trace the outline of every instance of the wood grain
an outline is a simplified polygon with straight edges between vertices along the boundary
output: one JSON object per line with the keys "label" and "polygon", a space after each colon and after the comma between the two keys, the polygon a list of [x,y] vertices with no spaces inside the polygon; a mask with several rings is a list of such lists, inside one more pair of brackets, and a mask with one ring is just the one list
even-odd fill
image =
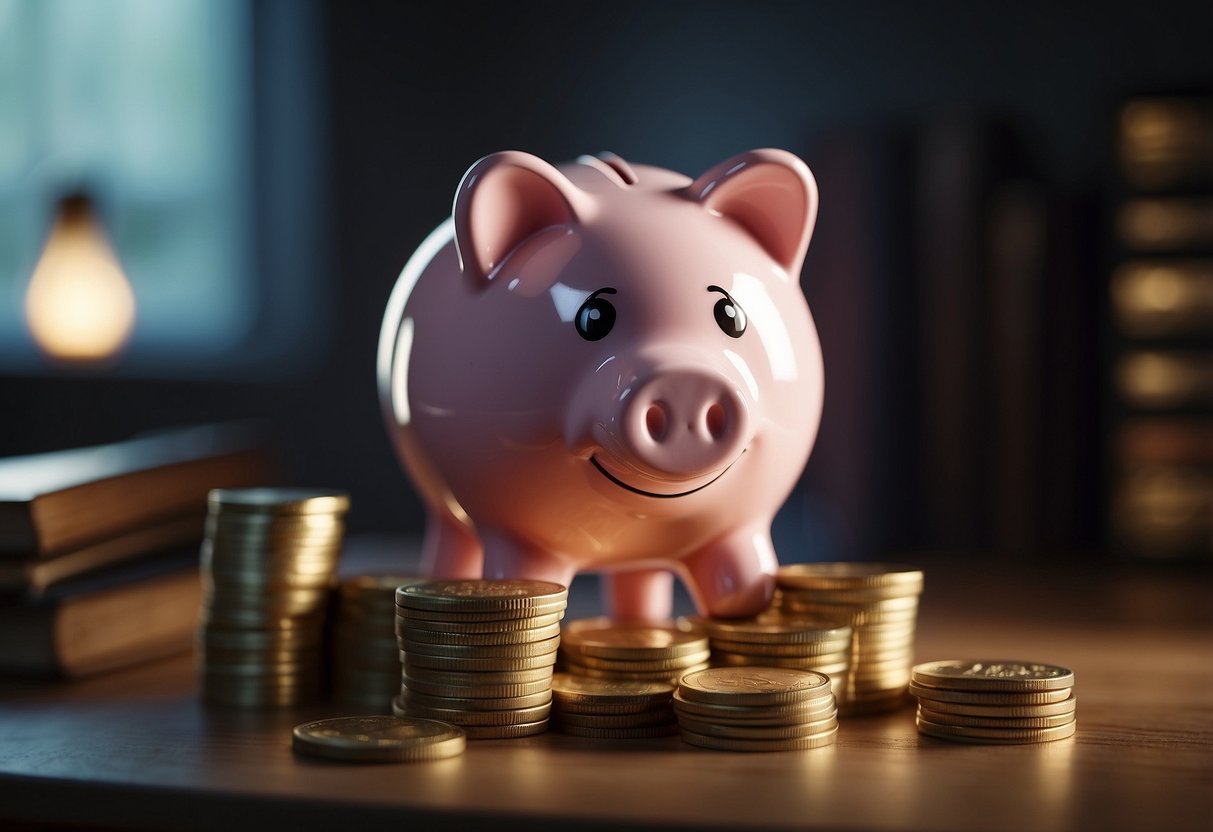
{"label": "wood grain", "polygon": [[918,735],[910,706],[895,714],[845,719],[835,746],[806,752],[745,755],[695,749],[675,739],[605,742],[549,734],[522,740],[472,742],[463,757],[429,764],[358,766],[299,759],[290,750],[291,726],[338,712],[326,705],[260,714],[209,710],[199,703],[191,656],[72,684],[0,684],[0,820],[118,827],[199,829],[265,823],[303,829],[366,824],[448,829],[492,820],[497,828],[583,828],[1055,830],[1070,829],[1210,829],[1213,817],[1213,583],[1208,576],[1147,571],[1058,575],[1046,567],[1000,571],[974,562],[930,562],[919,627],[919,660],[986,656],[1060,663],[1075,670],[1079,728],[1076,738],[1041,745],[1004,747],[956,745]]}

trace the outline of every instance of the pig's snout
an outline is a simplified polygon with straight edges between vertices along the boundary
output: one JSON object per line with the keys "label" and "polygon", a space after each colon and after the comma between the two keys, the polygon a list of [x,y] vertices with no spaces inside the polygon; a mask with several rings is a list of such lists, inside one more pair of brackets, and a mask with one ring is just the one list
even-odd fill
{"label": "pig's snout", "polygon": [[690,479],[718,470],[729,464],[742,452],[750,437],[750,417],[747,405],[738,391],[722,376],[710,371],[694,369],[673,369],[657,374],[636,388],[623,402],[622,437],[627,449],[641,466],[664,478]]}

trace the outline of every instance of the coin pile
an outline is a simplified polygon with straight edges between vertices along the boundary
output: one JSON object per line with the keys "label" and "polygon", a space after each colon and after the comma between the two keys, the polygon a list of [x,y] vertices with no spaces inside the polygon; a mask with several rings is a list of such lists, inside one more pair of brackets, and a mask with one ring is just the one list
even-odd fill
{"label": "coin pile", "polygon": [[292,746],[296,752],[322,758],[356,762],[418,762],[442,759],[462,754],[466,746],[466,733],[455,726],[430,720],[382,716],[358,716],[328,719],[302,724],[292,730]]}
{"label": "coin pile", "polygon": [[904,703],[913,658],[915,629],[919,598],[923,589],[923,572],[916,567],[890,564],[833,562],[782,566],[777,575],[776,609],[785,617],[807,616],[849,624],[853,630],[849,670],[839,707],[843,714],[880,712],[896,709]]}
{"label": "coin pile", "polygon": [[714,666],[768,666],[810,670],[830,677],[832,691],[838,700],[844,695],[850,664],[852,629],[849,625],[806,618],[787,618],[777,614],[764,614],[753,620],[700,619],[710,638],[711,662]]}
{"label": "coin pile", "polygon": [[838,728],[837,708],[828,677],[823,674],[790,668],[760,667],[720,667],[684,675],[674,695],[674,705],[682,739],[689,744],[720,750],[743,751],[777,751],[811,749],[834,743]]}
{"label": "coin pile", "polygon": [[918,699],[917,722],[919,731],[925,735],[958,742],[986,744],[1019,744],[1050,741],[1072,737],[1076,730],[1076,700],[1073,693],[1074,673],[1064,667],[1028,662],[983,660],[979,661],[939,661],[916,665],[913,670],[909,691]]}
{"label": "coin pile", "polygon": [[706,668],[710,653],[708,638],[704,631],[687,620],[681,620],[663,625],[616,623],[604,618],[578,620],[564,628],[561,649],[562,667],[570,674],[619,681],[647,681],[676,683],[683,674]]}
{"label": "coin pile", "polygon": [[553,679],[552,688],[554,694],[552,717],[554,730],[573,736],[604,739],[629,739],[671,735],[678,731],[672,705],[673,685],[663,681],[635,681],[600,679],[557,672]]}
{"label": "coin pile", "polygon": [[373,713],[388,713],[392,699],[400,690],[401,662],[394,627],[396,615],[395,591],[398,586],[418,581],[416,577],[403,577],[360,575],[341,580],[336,593],[331,644],[333,695],[337,702]]}
{"label": "coin pile", "polygon": [[439,720],[461,726],[470,739],[522,737],[546,731],[551,708],[551,681],[560,638],[560,624],[567,602],[567,588],[555,583],[520,580],[441,580],[407,584],[396,589],[396,631],[404,673],[400,693],[392,702],[393,714]]}
{"label": "coin pile", "polygon": [[327,603],[340,552],[349,497],[343,493],[261,488],[210,491],[201,563],[205,595],[198,640],[203,696],[210,703],[251,708],[292,705],[317,697],[323,684],[323,636]]}

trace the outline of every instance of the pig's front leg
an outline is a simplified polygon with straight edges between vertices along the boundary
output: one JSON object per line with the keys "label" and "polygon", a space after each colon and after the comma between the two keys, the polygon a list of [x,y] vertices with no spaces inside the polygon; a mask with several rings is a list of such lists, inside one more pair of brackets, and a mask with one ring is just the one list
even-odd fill
{"label": "pig's front leg", "polygon": [[481,538],[484,548],[483,575],[484,579],[516,579],[550,581],[569,587],[576,570],[571,564],[557,555],[539,548],[508,533],[492,529],[482,530]]}
{"label": "pig's front leg", "polygon": [[480,543],[472,529],[454,517],[450,512],[443,510],[431,510],[428,516],[422,552],[423,571],[430,576],[443,579],[477,579],[482,575],[482,551]]}
{"label": "pig's front leg", "polygon": [[770,536],[769,523],[744,528],[715,541],[684,559],[683,565],[688,574],[689,587],[701,612],[714,617],[747,617],[755,615],[768,607],[773,595],[778,564]]}
{"label": "pig's front leg", "polygon": [[643,569],[602,574],[604,604],[614,620],[624,622],[660,623],[671,617],[674,575],[667,570]]}

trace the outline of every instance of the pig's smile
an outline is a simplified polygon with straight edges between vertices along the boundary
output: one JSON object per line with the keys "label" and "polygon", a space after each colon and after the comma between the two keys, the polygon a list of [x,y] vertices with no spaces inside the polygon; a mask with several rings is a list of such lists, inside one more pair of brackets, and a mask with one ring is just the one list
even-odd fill
{"label": "pig's smile", "polygon": [[[608,480],[624,489],[637,494],[648,497],[666,499],[686,496],[702,490],[715,482],[731,469],[736,460],[709,481],[692,489],[676,493],[666,494],[651,492],[638,488],[623,481],[613,475],[599,462],[595,456],[590,456],[590,461],[598,471],[604,475]],[[743,449],[742,454],[746,453]]]}

